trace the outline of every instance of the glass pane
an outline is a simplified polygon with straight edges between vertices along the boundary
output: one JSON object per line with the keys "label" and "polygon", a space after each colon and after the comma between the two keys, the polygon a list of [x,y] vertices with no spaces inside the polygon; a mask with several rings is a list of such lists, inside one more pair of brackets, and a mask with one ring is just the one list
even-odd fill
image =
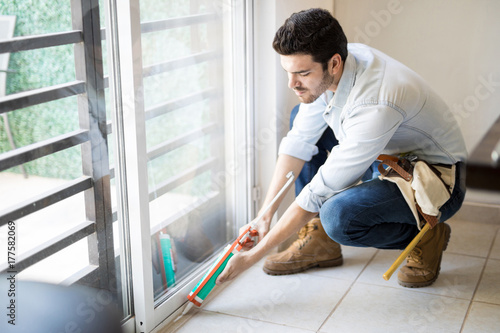
{"label": "glass pane", "polygon": [[[174,59],[205,51],[210,50],[211,46],[207,43],[208,41],[207,35],[209,24],[205,23],[201,23],[195,25],[182,27],[143,34],[141,42],[143,49],[149,51],[144,53],[144,57],[143,62],[144,66],[148,66],[160,62]],[[170,43],[164,43],[167,39]]]}
{"label": "glass pane", "polygon": [[207,6],[207,4],[216,3],[223,0],[214,1],[198,0],[181,0],[173,1],[151,0],[141,1],[140,7],[141,15],[141,22],[145,22],[185,16],[197,14],[201,14],[209,12],[211,8]]}
{"label": "glass pane", "polygon": [[[226,201],[226,179],[217,175],[226,175],[226,141],[225,137],[226,123],[225,111],[222,105],[224,87],[223,76],[224,66],[231,66],[231,61],[223,61],[223,40],[220,32],[222,18],[216,6],[219,1],[166,1],[142,0],[141,5],[141,23],[155,20],[176,19],[183,23],[184,17],[203,13],[211,14],[209,21],[190,22],[180,27],[142,34],[142,45],[143,63],[147,70],[144,79],[144,102],[147,116],[150,110],[155,110],[155,117],[146,116],[146,143],[149,155],[148,172],[150,222],[151,234],[154,292],[155,299],[173,294],[184,279],[189,279],[192,273],[221,249],[233,237],[231,209]],[[175,67],[157,65],[181,58],[185,61]],[[209,96],[185,98],[212,89],[215,93]],[[201,59],[196,57],[202,52],[208,57]]]}
{"label": "glass pane", "polygon": [[190,66],[158,74],[144,78],[144,90],[146,112],[152,107],[193,93],[202,91],[210,86],[209,77],[209,66],[215,66],[210,62],[203,62],[201,63],[194,63]]}

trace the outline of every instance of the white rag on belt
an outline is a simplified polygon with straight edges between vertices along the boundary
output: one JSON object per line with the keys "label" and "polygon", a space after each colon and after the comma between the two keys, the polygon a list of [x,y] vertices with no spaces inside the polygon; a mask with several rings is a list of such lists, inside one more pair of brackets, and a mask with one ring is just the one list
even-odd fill
{"label": "white rag on belt", "polygon": [[414,166],[413,174],[413,178],[410,183],[396,174],[390,173],[386,176],[380,175],[379,179],[391,181],[397,185],[409,206],[416,220],[419,230],[423,226],[423,222],[419,218],[416,203],[419,205],[423,213],[433,216],[436,216],[439,221],[440,214],[439,210],[450,197],[455,184],[455,176],[456,166],[446,167],[435,165],[431,166],[441,173],[440,178],[436,173],[432,171],[428,164],[422,161],[412,162]]}

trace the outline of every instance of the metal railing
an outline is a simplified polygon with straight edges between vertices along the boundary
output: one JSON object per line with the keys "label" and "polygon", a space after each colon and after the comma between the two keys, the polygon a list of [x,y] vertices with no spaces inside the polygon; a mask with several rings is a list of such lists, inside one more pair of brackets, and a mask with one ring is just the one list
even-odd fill
{"label": "metal railing", "polygon": [[[0,97],[0,114],[6,113],[36,105],[72,96],[78,96],[78,110],[81,129],[0,154],[0,172],[8,169],[75,146],[81,146],[83,176],[65,184],[0,211],[0,226],[41,210],[79,193],[85,193],[85,206],[86,220],[73,228],[58,235],[19,257],[16,266],[19,272],[31,266],[82,239],[87,238],[89,247],[89,265],[64,281],[64,283],[78,283],[115,291],[114,265],[113,240],[112,224],[117,218],[116,212],[112,212],[110,193],[110,180],[114,175],[114,169],[109,166],[107,135],[112,132],[113,125],[106,119],[104,90],[108,85],[108,78],[103,76],[101,42],[106,35],[99,22],[99,8],[97,0],[71,0],[73,31],[34,36],[18,37],[0,42],[0,53],[11,53],[63,45],[74,45],[76,77],[75,81]],[[215,134],[221,128],[216,122],[211,122],[157,145],[148,151],[148,160],[153,160],[203,136]],[[217,101],[221,95],[216,88],[210,88],[153,106],[145,111],[145,119],[149,120],[180,108],[205,100]],[[160,184],[148,194],[150,201],[190,180],[192,176],[221,167],[221,158],[211,157],[188,169],[181,172]],[[215,51],[206,51],[142,68],[144,77],[165,73],[182,67],[209,61],[220,61],[222,55]],[[141,24],[141,32],[147,33],[210,22],[216,19],[216,14],[209,13],[145,23]],[[199,207],[217,199],[211,194],[195,205]],[[189,210],[173,216],[165,223],[171,223],[182,215],[189,214]],[[7,271],[6,265],[1,265],[0,273]]]}
{"label": "metal railing", "polygon": [[[106,251],[113,248],[111,212],[109,185],[109,167],[106,134],[106,126],[101,128],[100,124],[106,121],[103,85],[102,65],[98,59],[102,59],[100,33],[99,20],[99,8],[95,0],[71,0],[73,31],[35,36],[17,37],[0,42],[0,53],[11,53],[63,45],[74,45],[76,81],[8,95],[0,98],[0,114],[13,111],[28,112],[25,108],[71,96],[77,96],[80,129],[75,131],[22,147],[0,154],[0,171],[38,159],[75,146],[81,146],[83,176],[12,206],[0,211],[0,227],[11,220],[16,220],[41,210],[80,193],[85,193],[85,207],[86,219],[76,226],[49,239],[42,244],[18,256],[15,269],[20,272],[82,239],[87,238],[89,249],[89,265],[66,280],[70,283],[78,283],[115,291],[115,281],[112,277],[114,273],[114,261]],[[0,272],[7,271],[6,265],[1,265]]]}

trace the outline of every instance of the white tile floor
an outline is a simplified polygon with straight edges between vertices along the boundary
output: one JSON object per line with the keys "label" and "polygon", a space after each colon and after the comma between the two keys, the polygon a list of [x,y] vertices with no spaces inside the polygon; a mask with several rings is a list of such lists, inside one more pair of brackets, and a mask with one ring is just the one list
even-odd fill
{"label": "white tile floor", "polygon": [[396,273],[388,283],[381,276],[400,252],[360,248],[343,247],[344,265],[336,268],[316,269],[300,274],[285,276],[268,276],[261,270],[262,262],[251,268],[234,281],[206,300],[201,310],[192,311],[189,319],[180,327],[168,327],[160,332],[188,333],[193,332],[237,332],[246,333],[257,332],[290,333],[324,332],[500,332],[500,223],[486,224],[454,220],[449,222],[452,227],[452,237],[448,248],[444,255],[439,279],[431,287],[416,289],[403,288],[398,285]]}

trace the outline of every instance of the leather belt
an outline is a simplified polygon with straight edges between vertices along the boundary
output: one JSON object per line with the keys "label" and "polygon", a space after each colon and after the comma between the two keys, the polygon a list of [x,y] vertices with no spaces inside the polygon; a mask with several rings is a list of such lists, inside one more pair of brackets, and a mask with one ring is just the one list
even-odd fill
{"label": "leather belt", "polygon": [[[385,155],[381,154],[377,159],[381,162],[378,167],[379,172],[384,176],[394,173],[398,175],[408,182],[411,182],[413,178],[413,170],[414,168],[410,160],[390,155]],[[438,218],[434,216],[423,213],[421,207],[415,202],[416,207],[419,214],[429,225],[431,229],[436,226],[439,222]],[[388,169],[384,168],[384,164],[390,167]]]}

